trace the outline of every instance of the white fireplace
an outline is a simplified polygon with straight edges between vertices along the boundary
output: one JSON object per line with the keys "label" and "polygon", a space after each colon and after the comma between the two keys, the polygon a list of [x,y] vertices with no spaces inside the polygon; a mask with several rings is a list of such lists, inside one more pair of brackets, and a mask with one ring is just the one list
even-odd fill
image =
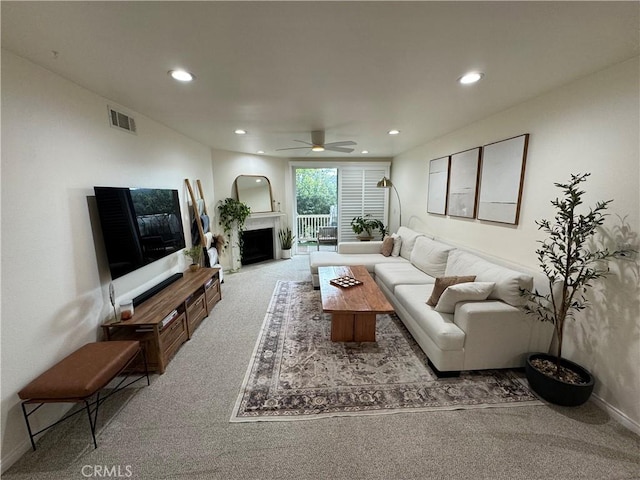
{"label": "white fireplace", "polygon": [[[271,228],[273,233],[273,259],[282,259],[282,255],[279,240],[278,233],[282,225],[285,215],[284,213],[276,212],[269,212],[265,213],[259,213],[251,214],[245,221],[244,230],[247,231]],[[241,257],[238,247],[231,248],[232,260],[232,269],[237,270],[241,265]],[[237,239],[238,235],[237,230],[231,234]],[[231,244],[237,246],[237,240]]]}

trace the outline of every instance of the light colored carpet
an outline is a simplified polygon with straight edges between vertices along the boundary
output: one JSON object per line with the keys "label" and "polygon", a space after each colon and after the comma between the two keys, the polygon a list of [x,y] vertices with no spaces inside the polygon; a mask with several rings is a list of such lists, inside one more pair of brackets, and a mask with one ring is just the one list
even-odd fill
{"label": "light colored carpet", "polygon": [[244,267],[240,273],[225,275],[222,300],[173,359],[164,375],[153,377],[151,386],[117,394],[105,403],[99,419],[98,449],[93,449],[85,417],[59,425],[41,438],[36,452],[28,451],[2,478],[6,480],[83,479],[83,466],[130,467],[134,479],[224,480],[391,479],[591,480],[640,479],[640,440],[590,402],[576,409],[542,405],[523,408],[498,408],[366,416],[326,418],[311,422],[271,422],[229,423],[230,418],[277,280],[310,281],[308,257],[295,255],[294,259]]}
{"label": "light colored carpet", "polygon": [[320,418],[328,416],[347,416],[505,406],[541,405],[529,388],[522,374],[511,370],[464,372],[458,377],[439,379],[427,365],[427,358],[396,315],[378,315],[376,326],[376,342],[334,342],[330,340],[331,316],[322,312],[320,293],[308,282],[279,281],[276,286],[231,421],[299,420]]}

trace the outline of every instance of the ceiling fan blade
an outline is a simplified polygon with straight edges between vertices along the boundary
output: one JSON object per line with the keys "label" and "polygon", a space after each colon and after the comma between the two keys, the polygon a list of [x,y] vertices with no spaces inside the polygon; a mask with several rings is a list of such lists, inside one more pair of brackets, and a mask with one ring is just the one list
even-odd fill
{"label": "ceiling fan blade", "polygon": [[333,151],[345,153],[350,153],[354,151],[354,149],[352,148],[334,147],[330,147],[326,145],[325,146],[325,150],[329,151]]}
{"label": "ceiling fan blade", "polygon": [[304,144],[312,146],[314,144],[305,141],[299,140],[293,140],[300,143],[304,143]]}
{"label": "ceiling fan blade", "polygon": [[293,148],[288,148],[276,149],[276,151],[290,150],[301,149],[309,149],[312,147],[291,147]]}
{"label": "ceiling fan blade", "polygon": [[340,147],[344,146],[357,145],[357,143],[353,141],[341,141],[337,142],[331,142],[324,145],[325,148],[330,147]]}

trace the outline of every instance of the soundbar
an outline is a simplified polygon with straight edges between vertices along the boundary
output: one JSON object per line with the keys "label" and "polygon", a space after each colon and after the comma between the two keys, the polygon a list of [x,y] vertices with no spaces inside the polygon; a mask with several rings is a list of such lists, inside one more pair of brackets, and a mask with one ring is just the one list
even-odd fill
{"label": "soundbar", "polygon": [[139,295],[133,299],[133,306],[135,307],[141,304],[162,290],[176,281],[183,277],[183,273],[176,273]]}

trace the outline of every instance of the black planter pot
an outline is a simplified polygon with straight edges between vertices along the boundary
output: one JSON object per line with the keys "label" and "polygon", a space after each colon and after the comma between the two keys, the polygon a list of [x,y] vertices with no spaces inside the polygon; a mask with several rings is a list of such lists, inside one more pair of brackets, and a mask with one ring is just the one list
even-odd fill
{"label": "black planter pot", "polygon": [[550,360],[555,363],[557,357],[543,353],[535,353],[528,356],[525,367],[526,375],[528,381],[532,389],[542,398],[552,403],[563,406],[576,406],[581,405],[587,401],[591,395],[594,387],[594,379],[590,372],[579,365],[566,359],[561,359],[560,364],[564,367],[568,368],[578,374],[587,382],[583,384],[574,384],[568,383],[553,377],[549,377],[532,366],[531,361],[538,358]]}

